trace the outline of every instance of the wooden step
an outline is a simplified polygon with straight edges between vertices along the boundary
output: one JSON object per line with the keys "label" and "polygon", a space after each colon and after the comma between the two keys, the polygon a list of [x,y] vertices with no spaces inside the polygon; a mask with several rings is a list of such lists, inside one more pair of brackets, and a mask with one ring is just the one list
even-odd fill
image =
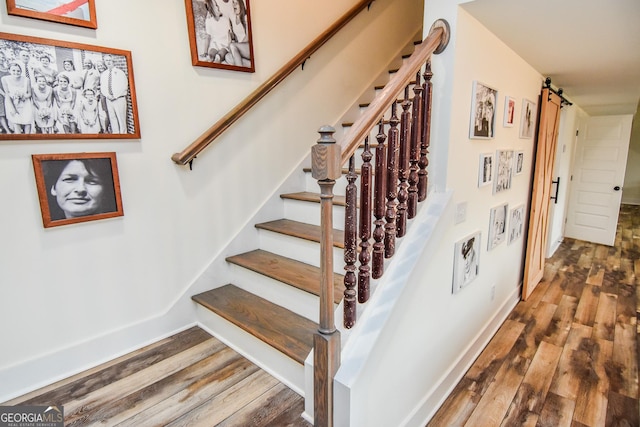
{"label": "wooden step", "polygon": [[284,308],[230,284],[201,293],[192,297],[194,301],[209,309],[215,313],[278,350],[302,365],[313,346],[313,334],[319,329],[317,324]]}
{"label": "wooden step", "polygon": [[[320,242],[321,230],[319,226],[304,223],[285,219],[282,219],[256,224],[256,228],[270,231],[315,242]],[[334,247],[340,248],[344,249],[344,231],[334,229],[333,232]]]}
{"label": "wooden step", "polygon": [[[285,257],[264,250],[259,249],[252,251],[228,257],[227,261],[297,288],[317,296],[319,296],[321,275],[319,268],[314,266]],[[337,305],[341,300],[344,292],[344,276],[334,272],[334,301]]]}

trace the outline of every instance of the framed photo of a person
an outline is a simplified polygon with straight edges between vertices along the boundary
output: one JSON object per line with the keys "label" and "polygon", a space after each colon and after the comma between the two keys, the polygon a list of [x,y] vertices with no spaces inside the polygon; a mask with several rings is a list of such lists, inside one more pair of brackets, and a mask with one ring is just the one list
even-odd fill
{"label": "framed photo of a person", "polygon": [[492,153],[484,153],[480,154],[479,169],[478,183],[478,187],[486,186],[493,182],[494,167],[494,157]]}
{"label": "framed photo of a person", "polygon": [[249,0],[185,0],[187,21],[192,61],[192,65],[248,72],[255,72]]}
{"label": "framed photo of a person", "polygon": [[131,53],[127,51],[54,40],[0,33],[0,86],[4,94],[5,121],[0,121],[0,140],[81,139],[125,139],[140,138],[140,132]]}
{"label": "framed photo of a person", "polygon": [[513,127],[514,123],[515,111],[515,106],[516,102],[515,98],[506,95],[505,100],[505,106],[503,124],[504,127]]}
{"label": "framed photo of a person", "polygon": [[514,163],[514,150],[498,150],[496,153],[496,174],[494,180],[493,194],[496,194],[511,188]]}
{"label": "framed photo of a person", "polygon": [[479,265],[480,245],[481,233],[478,231],[455,243],[454,256],[453,292],[455,294],[463,288],[470,284],[479,275]]}
{"label": "framed photo of a person", "polygon": [[521,116],[520,133],[520,138],[525,138],[529,139],[533,137],[535,132],[535,126],[536,122],[537,110],[536,103],[527,99],[523,99],[523,103]]}
{"label": "framed photo of a person", "polygon": [[115,217],[124,215],[122,204],[118,171],[115,152],[95,153],[49,154],[32,155],[32,159],[43,222],[45,228]]}
{"label": "framed photo of a person", "polygon": [[7,0],[7,14],[26,17],[72,25],[96,29],[97,25],[95,6],[95,0]]}
{"label": "framed photo of a person", "polygon": [[512,244],[513,242],[521,237],[523,233],[524,223],[524,204],[514,208],[510,212],[509,224],[508,239],[508,245]]}
{"label": "framed photo of a person", "polygon": [[473,86],[473,90],[470,125],[470,138],[483,139],[490,139],[494,137],[495,133],[496,104],[497,98],[497,90],[475,80]]}
{"label": "framed photo of a person", "polygon": [[506,225],[508,209],[508,203],[504,203],[492,208],[490,212],[490,220],[488,238],[488,250],[492,250],[498,245],[506,240],[507,232]]}
{"label": "framed photo of a person", "polygon": [[523,172],[524,162],[524,151],[516,151],[515,154],[515,164],[514,171],[515,175],[519,175]]}

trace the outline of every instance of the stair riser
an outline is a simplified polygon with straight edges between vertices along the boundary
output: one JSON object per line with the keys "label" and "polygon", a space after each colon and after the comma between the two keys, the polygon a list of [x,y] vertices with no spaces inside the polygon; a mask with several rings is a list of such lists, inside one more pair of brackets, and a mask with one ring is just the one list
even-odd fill
{"label": "stair riser", "polygon": [[315,322],[319,322],[319,300],[317,296],[261,274],[234,264],[230,264],[230,272],[232,275],[232,281],[236,286],[270,301],[283,307],[299,315],[307,318]]}
{"label": "stair riser", "polygon": [[[312,202],[287,199],[284,202],[284,208],[285,218],[314,225],[320,225],[320,204]],[[335,205],[333,207],[333,229],[344,230],[344,224],[345,212],[343,206]]]}
{"label": "stair riser", "polygon": [[197,318],[201,327],[241,354],[288,386],[297,393],[304,397],[304,366],[295,361],[269,345],[219,316],[201,305],[197,304]]}
{"label": "stair riser", "polygon": [[[267,251],[318,267],[319,267],[320,247],[318,243],[265,230],[260,230],[259,236],[260,248]],[[334,272],[344,275],[344,251],[340,248],[334,248],[333,252],[334,256]]]}

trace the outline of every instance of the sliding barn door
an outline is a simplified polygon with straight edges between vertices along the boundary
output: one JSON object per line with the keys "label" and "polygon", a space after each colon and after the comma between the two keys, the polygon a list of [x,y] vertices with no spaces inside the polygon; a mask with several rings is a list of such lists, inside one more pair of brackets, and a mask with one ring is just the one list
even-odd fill
{"label": "sliding barn door", "polygon": [[525,266],[522,295],[522,299],[526,300],[543,277],[549,224],[549,212],[553,169],[558,136],[561,102],[561,98],[546,87],[542,92],[540,102],[541,106],[540,110],[538,132],[532,192],[525,260]]}

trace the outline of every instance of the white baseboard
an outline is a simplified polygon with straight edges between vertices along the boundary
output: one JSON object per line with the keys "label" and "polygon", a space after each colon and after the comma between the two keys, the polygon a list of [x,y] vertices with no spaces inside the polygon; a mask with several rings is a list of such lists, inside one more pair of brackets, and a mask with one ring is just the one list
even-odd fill
{"label": "white baseboard", "polygon": [[490,320],[485,325],[475,338],[441,378],[411,414],[403,421],[402,426],[425,426],[434,415],[477,358],[487,345],[520,300],[521,285],[514,291]]}
{"label": "white baseboard", "polygon": [[181,301],[170,310],[158,316],[147,319],[139,323],[122,328],[52,352],[5,368],[0,371],[0,402],[5,402],[67,378],[134,351],[196,325],[193,303],[190,304],[186,301]]}

